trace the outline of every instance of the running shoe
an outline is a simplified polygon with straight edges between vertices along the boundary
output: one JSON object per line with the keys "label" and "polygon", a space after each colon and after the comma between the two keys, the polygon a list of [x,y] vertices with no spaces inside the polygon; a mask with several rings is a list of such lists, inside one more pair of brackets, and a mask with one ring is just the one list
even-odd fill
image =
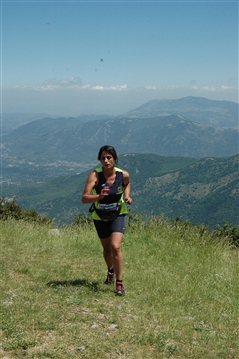
{"label": "running shoe", "polygon": [[116,295],[121,296],[125,295],[124,287],[122,282],[117,281],[116,284]]}
{"label": "running shoe", "polygon": [[114,272],[109,272],[108,270],[106,279],[104,283],[108,285],[110,285],[114,283]]}

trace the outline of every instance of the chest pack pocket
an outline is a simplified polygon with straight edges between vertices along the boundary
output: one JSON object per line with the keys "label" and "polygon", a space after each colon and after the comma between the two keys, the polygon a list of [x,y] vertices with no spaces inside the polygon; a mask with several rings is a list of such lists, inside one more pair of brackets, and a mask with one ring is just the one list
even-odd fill
{"label": "chest pack pocket", "polygon": [[102,221],[112,221],[116,219],[119,216],[122,205],[122,204],[113,203],[109,204],[99,204],[99,207],[97,208],[94,203],[90,206],[89,211],[91,213],[95,211]]}

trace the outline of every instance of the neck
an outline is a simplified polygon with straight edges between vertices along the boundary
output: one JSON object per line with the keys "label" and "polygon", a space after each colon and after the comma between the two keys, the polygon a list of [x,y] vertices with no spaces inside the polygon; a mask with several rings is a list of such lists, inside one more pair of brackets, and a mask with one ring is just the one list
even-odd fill
{"label": "neck", "polygon": [[114,168],[104,169],[103,167],[103,172],[105,176],[105,177],[109,177],[113,175],[114,173],[115,175],[115,168],[113,167]]}

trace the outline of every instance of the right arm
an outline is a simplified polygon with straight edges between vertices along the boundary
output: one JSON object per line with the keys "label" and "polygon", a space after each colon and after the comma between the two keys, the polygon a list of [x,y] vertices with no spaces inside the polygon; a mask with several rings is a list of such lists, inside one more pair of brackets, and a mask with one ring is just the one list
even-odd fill
{"label": "right arm", "polygon": [[82,196],[82,203],[85,204],[90,204],[98,201],[104,197],[106,195],[108,195],[108,188],[106,187],[102,188],[100,194],[93,195],[92,192],[93,188],[97,185],[98,181],[98,176],[96,171],[92,171],[89,175],[86,182],[84,190]]}

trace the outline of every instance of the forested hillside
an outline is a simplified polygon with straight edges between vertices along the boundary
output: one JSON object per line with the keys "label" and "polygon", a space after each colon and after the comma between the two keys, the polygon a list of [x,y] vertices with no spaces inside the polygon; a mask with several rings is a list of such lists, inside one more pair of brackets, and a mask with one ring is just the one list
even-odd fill
{"label": "forested hillside", "polygon": [[[191,221],[195,224],[200,223],[213,227],[229,222],[233,225],[238,224],[238,201],[239,197],[238,164],[238,155],[222,158],[211,158],[197,159],[181,157],[166,157],[153,154],[126,154],[120,156],[118,166],[128,170],[131,176],[133,204],[130,208],[131,214],[154,215],[163,215],[167,217],[180,218]],[[68,221],[78,214],[88,212],[88,206],[81,203],[81,197],[88,171],[74,176],[60,177],[44,184],[21,186],[3,186],[3,193],[9,197],[17,196],[20,205],[28,208],[32,208],[43,214],[63,223]]]}

